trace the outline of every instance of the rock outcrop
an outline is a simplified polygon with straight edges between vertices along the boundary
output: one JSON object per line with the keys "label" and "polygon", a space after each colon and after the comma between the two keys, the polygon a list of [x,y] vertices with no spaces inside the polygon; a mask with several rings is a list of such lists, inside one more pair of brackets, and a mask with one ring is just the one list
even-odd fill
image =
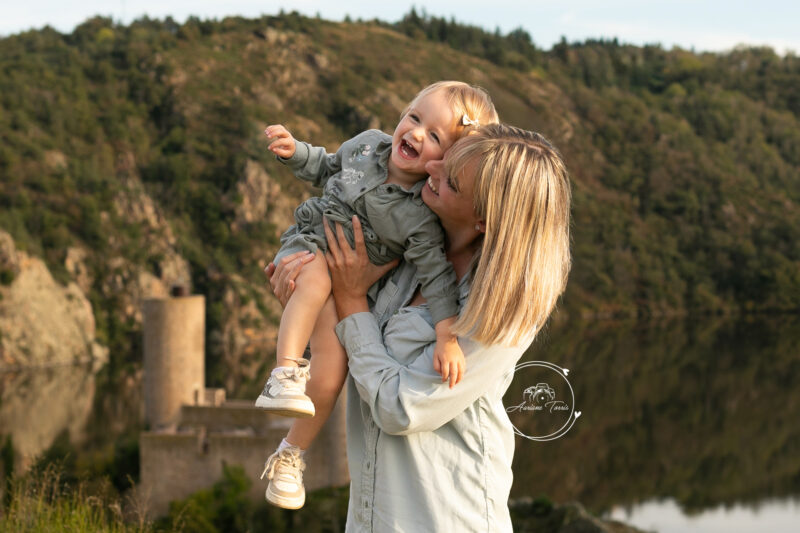
{"label": "rock outcrop", "polygon": [[60,364],[107,358],[107,350],[95,340],[95,321],[91,304],[77,284],[71,281],[66,287],[55,281],[44,261],[16,249],[9,234],[0,230],[0,262],[6,270],[14,273],[9,285],[0,286],[0,366],[32,366]]}

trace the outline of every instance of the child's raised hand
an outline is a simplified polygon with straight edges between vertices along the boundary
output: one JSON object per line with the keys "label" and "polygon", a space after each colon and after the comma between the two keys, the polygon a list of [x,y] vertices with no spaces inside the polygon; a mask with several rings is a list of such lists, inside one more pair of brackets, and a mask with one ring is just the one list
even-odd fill
{"label": "child's raised hand", "polygon": [[455,317],[449,319],[445,319],[436,324],[436,334],[437,340],[435,345],[433,358],[434,370],[442,376],[442,382],[449,381],[449,387],[452,388],[456,384],[460,382],[465,371],[466,363],[464,355],[457,341],[457,338],[450,333],[450,327],[455,321]]}
{"label": "child's raised hand", "polygon": [[295,140],[289,131],[282,125],[269,125],[264,132],[268,139],[274,139],[269,146],[269,150],[270,150],[277,155],[285,159],[291,158],[295,152]]}

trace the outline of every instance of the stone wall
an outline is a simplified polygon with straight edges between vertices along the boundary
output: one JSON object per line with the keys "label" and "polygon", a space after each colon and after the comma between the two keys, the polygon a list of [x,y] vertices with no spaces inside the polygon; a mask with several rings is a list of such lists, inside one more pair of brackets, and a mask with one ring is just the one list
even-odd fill
{"label": "stone wall", "polygon": [[[268,414],[250,403],[232,401],[217,407],[184,405],[181,411],[180,425],[177,431],[143,432],[140,437],[141,476],[138,496],[146,502],[149,516],[155,517],[167,514],[170,501],[185,498],[196,491],[211,486],[222,477],[223,465],[241,465],[252,482],[250,496],[254,502],[263,501],[267,481],[259,479],[266,460],[285,436],[293,419]],[[346,459],[345,422],[345,410],[346,399],[343,394],[314,444],[305,455],[307,466],[304,479],[307,490],[346,485],[349,481]]]}

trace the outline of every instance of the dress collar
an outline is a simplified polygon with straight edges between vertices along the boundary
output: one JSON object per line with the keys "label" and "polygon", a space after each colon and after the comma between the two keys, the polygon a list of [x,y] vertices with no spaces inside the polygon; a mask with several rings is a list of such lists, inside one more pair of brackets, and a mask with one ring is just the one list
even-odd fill
{"label": "dress collar", "polygon": [[386,170],[388,169],[388,160],[391,153],[392,143],[392,137],[387,137],[380,140],[377,145],[374,153],[378,158],[378,162],[379,166]]}

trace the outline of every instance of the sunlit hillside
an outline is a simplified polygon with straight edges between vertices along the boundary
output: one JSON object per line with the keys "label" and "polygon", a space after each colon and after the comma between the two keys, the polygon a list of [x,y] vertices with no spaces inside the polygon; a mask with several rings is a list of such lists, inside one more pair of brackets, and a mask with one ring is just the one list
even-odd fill
{"label": "sunlit hillside", "polygon": [[[75,281],[92,305],[99,343],[109,348],[113,369],[136,367],[141,356],[141,299],[178,281],[208,296],[209,380],[235,391],[254,386],[268,361],[279,310],[265,289],[260,267],[271,258],[295,205],[311,192],[266,152],[262,130],[267,123],[285,123],[297,137],[333,149],[356,132],[372,126],[391,131],[407,101],[423,86],[438,79],[461,79],[487,88],[506,122],[541,132],[562,150],[573,179],[573,270],[561,310],[568,318],[799,309],[800,298],[800,60],[764,49],[742,49],[723,55],[620,45],[614,41],[560,44],[548,51],[537,49],[524,31],[504,36],[412,13],[398,24],[321,21],[291,14],[252,20],[232,18],[217,22],[140,20],[124,27],[102,18],[89,20],[67,35],[48,29],[0,38],[0,230],[9,233],[17,250],[43,259],[60,285]],[[0,280],[9,291],[22,267],[0,254]]]}

